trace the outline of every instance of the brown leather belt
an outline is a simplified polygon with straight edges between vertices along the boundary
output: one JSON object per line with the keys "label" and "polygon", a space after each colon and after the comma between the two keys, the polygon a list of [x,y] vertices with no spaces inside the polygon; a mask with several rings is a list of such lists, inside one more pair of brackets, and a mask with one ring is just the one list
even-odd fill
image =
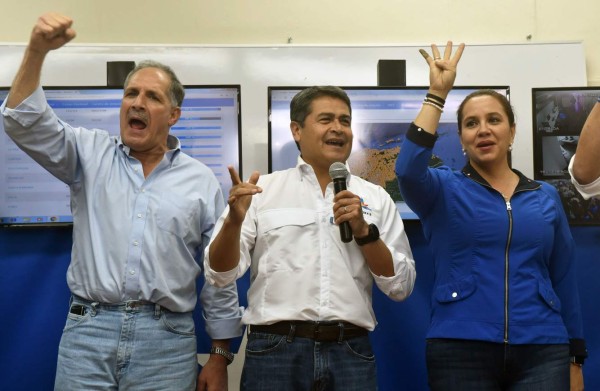
{"label": "brown leather belt", "polygon": [[343,341],[352,338],[368,335],[368,330],[350,323],[341,321],[314,322],[306,321],[283,321],[268,325],[250,325],[250,333],[256,332],[283,335],[288,336],[288,341],[296,337],[309,338],[319,342]]}

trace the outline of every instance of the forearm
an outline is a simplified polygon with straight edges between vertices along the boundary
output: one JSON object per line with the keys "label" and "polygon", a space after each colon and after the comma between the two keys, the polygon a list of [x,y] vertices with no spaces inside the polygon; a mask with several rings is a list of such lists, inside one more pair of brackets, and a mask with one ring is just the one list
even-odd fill
{"label": "forearm", "polygon": [[362,253],[372,273],[378,276],[390,277],[394,275],[393,259],[391,254],[384,242],[380,238],[377,241],[366,244],[360,247]]}
{"label": "forearm", "polygon": [[600,103],[596,103],[586,120],[579,138],[575,159],[573,163],[573,175],[578,182],[583,185],[590,183],[600,177]]}
{"label": "forearm", "polygon": [[220,230],[210,246],[209,251],[210,268],[217,272],[224,272],[229,271],[237,267],[239,263],[240,253],[241,225],[233,223],[228,217],[226,217]]}
{"label": "forearm", "polygon": [[6,107],[13,109],[17,107],[22,102],[33,93],[40,83],[42,67],[46,54],[30,48],[28,47],[25,52],[22,62],[13,81],[7,101]]}
{"label": "forearm", "polygon": [[[427,104],[423,104],[421,109],[414,121],[415,125],[431,134],[435,134],[437,128],[439,124],[442,112],[439,108],[433,105]],[[445,100],[448,92],[443,93],[441,92],[429,92],[436,96]]]}

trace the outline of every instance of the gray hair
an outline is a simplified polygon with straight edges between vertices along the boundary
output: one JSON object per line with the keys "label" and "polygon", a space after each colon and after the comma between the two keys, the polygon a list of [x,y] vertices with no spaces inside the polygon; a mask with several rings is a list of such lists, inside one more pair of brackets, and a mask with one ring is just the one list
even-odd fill
{"label": "gray hair", "polygon": [[176,107],[181,107],[185,95],[185,91],[181,83],[172,69],[172,68],[159,62],[151,60],[146,60],[139,63],[130,71],[125,80],[124,87],[126,88],[129,83],[131,77],[137,72],[146,68],[155,68],[160,70],[166,74],[170,79],[171,81],[169,89],[169,95],[172,105]]}

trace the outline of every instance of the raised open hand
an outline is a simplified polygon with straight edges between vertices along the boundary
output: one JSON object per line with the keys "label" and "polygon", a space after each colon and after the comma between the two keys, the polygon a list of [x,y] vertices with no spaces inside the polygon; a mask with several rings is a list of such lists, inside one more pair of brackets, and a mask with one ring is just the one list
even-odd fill
{"label": "raised open hand", "polygon": [[442,57],[438,48],[435,44],[431,44],[432,53],[432,57],[423,49],[418,50],[425,59],[430,67],[430,87],[429,91],[440,97],[445,98],[453,86],[456,76],[457,65],[462,55],[465,46],[463,42],[458,46],[453,56],[452,55],[453,43],[448,41],[445,48],[444,53]]}

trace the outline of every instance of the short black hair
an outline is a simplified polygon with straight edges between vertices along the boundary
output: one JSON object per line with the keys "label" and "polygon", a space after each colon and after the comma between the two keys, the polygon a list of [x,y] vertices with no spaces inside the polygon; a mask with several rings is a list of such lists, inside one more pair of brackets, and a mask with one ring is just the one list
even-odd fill
{"label": "short black hair", "polygon": [[311,114],[311,104],[316,99],[325,96],[342,100],[348,107],[351,115],[352,112],[351,103],[346,92],[341,88],[334,86],[314,86],[302,90],[294,96],[290,103],[290,120],[297,123],[303,128],[306,117]]}

